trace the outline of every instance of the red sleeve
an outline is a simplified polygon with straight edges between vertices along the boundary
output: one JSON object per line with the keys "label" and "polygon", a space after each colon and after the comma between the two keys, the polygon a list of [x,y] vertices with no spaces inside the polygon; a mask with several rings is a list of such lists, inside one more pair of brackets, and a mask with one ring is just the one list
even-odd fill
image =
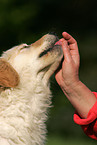
{"label": "red sleeve", "polygon": [[[96,102],[90,110],[86,119],[82,119],[77,112],[75,112],[74,117],[74,122],[77,124],[81,125],[82,128],[85,134],[93,139],[97,140],[97,100]],[[93,92],[96,97],[97,99],[97,93],[95,92]]]}

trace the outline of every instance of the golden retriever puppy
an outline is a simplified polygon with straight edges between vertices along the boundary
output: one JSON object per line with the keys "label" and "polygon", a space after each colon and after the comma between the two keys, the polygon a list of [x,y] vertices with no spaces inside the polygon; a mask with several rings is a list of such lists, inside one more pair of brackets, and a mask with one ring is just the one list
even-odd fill
{"label": "golden retriever puppy", "polygon": [[45,141],[45,137],[46,131],[45,121],[47,120],[47,108],[49,108],[51,103],[51,92],[49,88],[49,79],[51,75],[52,75],[59,65],[62,59],[63,55],[62,50],[60,45],[55,44],[58,40],[58,39],[55,35],[51,34],[47,34],[40,39],[34,43],[30,45],[24,44],[14,47],[11,49],[3,53],[0,59],[0,145],[44,145]]}

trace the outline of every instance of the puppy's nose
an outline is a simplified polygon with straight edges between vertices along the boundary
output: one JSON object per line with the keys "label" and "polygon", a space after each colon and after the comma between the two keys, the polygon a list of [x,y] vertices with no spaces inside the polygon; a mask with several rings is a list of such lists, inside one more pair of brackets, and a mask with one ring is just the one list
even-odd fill
{"label": "puppy's nose", "polygon": [[51,32],[48,33],[48,34],[57,36],[57,33],[53,31]]}
{"label": "puppy's nose", "polygon": [[52,35],[54,35],[56,37],[56,41],[60,40],[59,39],[58,36],[56,32],[50,32],[47,34]]}

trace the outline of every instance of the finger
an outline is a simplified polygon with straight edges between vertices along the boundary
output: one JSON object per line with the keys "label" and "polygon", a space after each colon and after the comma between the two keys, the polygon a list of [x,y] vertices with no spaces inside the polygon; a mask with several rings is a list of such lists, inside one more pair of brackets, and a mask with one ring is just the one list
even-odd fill
{"label": "finger", "polygon": [[62,34],[64,38],[68,41],[69,44],[76,44],[77,43],[75,39],[69,34],[67,32],[63,32]]}
{"label": "finger", "polygon": [[74,50],[72,52],[72,55],[78,55],[79,53],[78,46],[76,41],[71,35],[66,32],[63,32],[62,34],[64,38],[65,39],[66,39],[69,45],[70,50]]}
{"label": "finger", "polygon": [[62,40],[62,47],[65,60],[66,61],[70,61],[72,59],[69,47],[68,48],[68,44],[66,40]]}
{"label": "finger", "polygon": [[62,47],[65,60],[67,59],[67,60],[71,59],[71,57],[70,50],[68,46],[68,42],[63,38],[61,38],[57,43],[56,41],[55,45],[61,45]]}

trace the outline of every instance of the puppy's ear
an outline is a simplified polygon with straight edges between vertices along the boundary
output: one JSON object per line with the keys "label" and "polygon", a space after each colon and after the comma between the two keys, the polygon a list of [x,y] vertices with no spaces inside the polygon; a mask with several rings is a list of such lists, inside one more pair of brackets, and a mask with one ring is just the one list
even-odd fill
{"label": "puppy's ear", "polygon": [[0,86],[3,87],[16,87],[18,85],[19,81],[19,76],[17,72],[15,70],[7,61],[2,58],[0,60]]}

